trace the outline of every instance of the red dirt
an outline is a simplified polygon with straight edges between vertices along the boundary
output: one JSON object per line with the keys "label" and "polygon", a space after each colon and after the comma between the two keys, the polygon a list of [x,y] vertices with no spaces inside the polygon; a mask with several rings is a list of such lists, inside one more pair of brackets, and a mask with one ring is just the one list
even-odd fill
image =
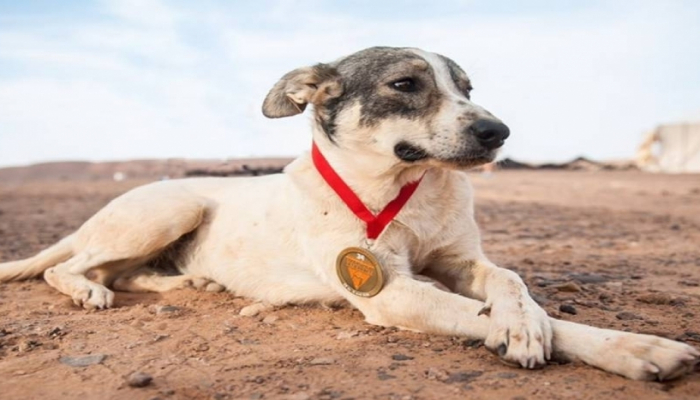
{"label": "red dirt", "polygon": [[[519,370],[501,364],[496,357],[469,340],[379,328],[364,323],[360,312],[349,308],[330,310],[319,307],[286,307],[255,317],[239,317],[237,311],[251,302],[228,293],[209,293],[186,290],[162,294],[117,294],[115,309],[97,312],[84,312],[40,280],[0,285],[0,399],[42,398],[51,399],[308,399],[495,399],[609,399],[688,399],[700,397],[700,373],[670,383],[634,382],[577,363],[550,366],[538,371]],[[638,172],[566,172],[506,171],[490,176],[472,175],[477,192],[477,216],[483,230],[485,250],[496,263],[518,271],[551,315],[578,322],[680,339],[700,348],[700,202],[700,177],[696,175],[675,176],[642,174]],[[113,197],[142,182],[80,181],[0,182],[0,262],[28,256],[76,229],[81,223]],[[74,368],[58,361],[61,356],[106,355],[102,363]],[[142,388],[129,387],[125,378],[138,370],[153,377],[151,384]],[[582,291],[560,291],[556,286],[574,281]],[[575,306],[577,315],[559,312],[561,304]],[[165,305],[177,307],[173,312],[157,309]]]}

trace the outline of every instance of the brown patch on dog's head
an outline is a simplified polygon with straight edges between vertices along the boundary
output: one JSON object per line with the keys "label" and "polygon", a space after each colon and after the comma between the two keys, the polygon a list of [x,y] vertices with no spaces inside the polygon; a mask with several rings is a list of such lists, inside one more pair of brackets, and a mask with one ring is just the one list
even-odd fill
{"label": "brown patch on dog's head", "polygon": [[327,64],[318,64],[314,66],[298,68],[284,75],[272,88],[264,100],[262,110],[264,115],[269,118],[278,118],[292,116],[303,112],[309,102],[317,106],[322,106],[325,102],[342,94],[342,87],[337,70]]}
{"label": "brown patch on dog's head", "polygon": [[263,113],[271,119],[301,114],[309,103],[314,104],[314,126],[341,150],[356,152],[368,152],[385,156],[387,160],[408,165],[422,164],[441,167],[468,168],[492,161],[497,151],[509,134],[507,127],[491,114],[470,99],[472,87],[469,77],[454,61],[441,55],[410,48],[373,47],[352,54],[330,63],[301,68],[288,73],[273,88],[263,103]]}

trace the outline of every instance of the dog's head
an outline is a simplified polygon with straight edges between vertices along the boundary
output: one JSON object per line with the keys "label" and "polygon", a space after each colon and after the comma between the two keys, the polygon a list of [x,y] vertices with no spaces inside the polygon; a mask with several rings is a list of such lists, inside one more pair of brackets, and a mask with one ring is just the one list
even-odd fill
{"label": "dog's head", "polygon": [[397,162],[411,164],[424,163],[450,167],[471,167],[491,161],[509,134],[509,129],[495,117],[470,99],[471,83],[464,71],[453,61],[446,57],[416,49],[404,48],[374,47],[353,54],[331,63],[296,69],[284,75],[268,94],[263,105],[263,115],[272,118],[286,117],[301,113],[309,103],[314,106],[315,120],[318,126],[332,142],[341,147],[355,151],[368,151],[394,158]]}

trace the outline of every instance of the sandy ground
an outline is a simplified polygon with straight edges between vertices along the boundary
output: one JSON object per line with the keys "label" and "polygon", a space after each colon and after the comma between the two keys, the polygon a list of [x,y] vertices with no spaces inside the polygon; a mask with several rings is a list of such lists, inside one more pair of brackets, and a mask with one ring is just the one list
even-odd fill
{"label": "sandy ground", "polygon": [[[0,285],[0,399],[8,399],[348,399],[530,399],[688,399],[700,397],[700,372],[671,383],[633,382],[577,363],[547,366],[544,370],[529,371],[507,367],[475,341],[372,327],[364,322],[359,312],[350,308],[286,307],[254,317],[239,317],[238,311],[251,302],[228,293],[211,293],[185,290],[163,294],[117,294],[115,309],[90,313],[74,307],[71,301],[38,280]],[[700,346],[700,176],[647,175],[636,172],[512,172],[487,177],[475,174],[472,178],[477,191],[477,213],[484,235],[484,247],[494,262],[520,272],[536,297],[552,316],[584,323],[675,338]],[[140,182],[64,182],[0,183],[0,261],[28,256],[71,232],[108,200]],[[135,371],[150,375],[153,381],[142,389],[129,386],[126,379]],[[68,366],[66,357],[94,356],[83,361],[94,363],[83,367]],[[562,306],[576,315],[560,311]]]}

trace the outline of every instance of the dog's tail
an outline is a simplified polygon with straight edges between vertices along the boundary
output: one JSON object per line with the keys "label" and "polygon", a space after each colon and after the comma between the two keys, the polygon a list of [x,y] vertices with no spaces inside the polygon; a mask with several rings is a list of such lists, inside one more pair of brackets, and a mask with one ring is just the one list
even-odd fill
{"label": "dog's tail", "polygon": [[70,235],[52,246],[42,251],[36,255],[27,259],[4,263],[0,263],[0,282],[7,282],[27,279],[36,277],[40,275],[47,269],[57,264],[65,261],[73,256],[73,235]]}

